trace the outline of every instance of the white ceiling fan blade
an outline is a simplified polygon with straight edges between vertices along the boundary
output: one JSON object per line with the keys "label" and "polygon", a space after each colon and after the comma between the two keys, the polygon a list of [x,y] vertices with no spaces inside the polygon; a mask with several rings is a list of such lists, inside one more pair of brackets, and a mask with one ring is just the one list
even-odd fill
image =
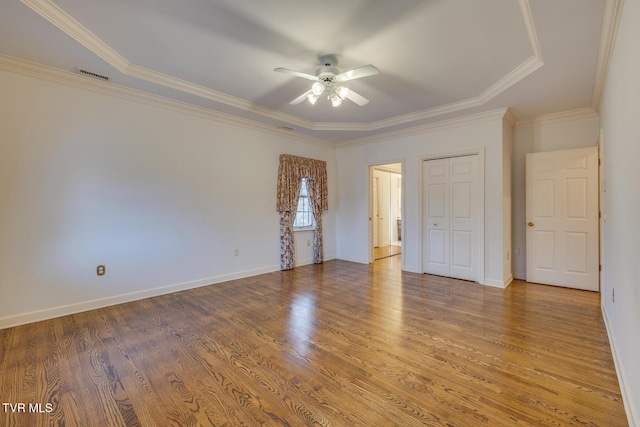
{"label": "white ceiling fan blade", "polygon": [[304,93],[290,102],[290,105],[295,105],[300,103],[306,100],[307,99],[309,94],[312,94],[312,90],[309,90]]}
{"label": "white ceiling fan blade", "polygon": [[319,77],[309,74],[308,74],[285,68],[279,67],[280,68],[275,68],[274,71],[291,75],[298,77],[304,78],[310,80],[317,81]]}
{"label": "white ceiling fan blade", "polygon": [[379,70],[375,66],[371,65],[368,65],[351,70],[342,73],[336,76],[336,80],[339,82],[342,82],[369,76],[378,74]]}
{"label": "white ceiling fan blade", "polygon": [[346,98],[351,100],[353,102],[360,106],[363,106],[369,103],[369,100],[366,98],[351,90],[348,90],[348,93],[346,94]]}

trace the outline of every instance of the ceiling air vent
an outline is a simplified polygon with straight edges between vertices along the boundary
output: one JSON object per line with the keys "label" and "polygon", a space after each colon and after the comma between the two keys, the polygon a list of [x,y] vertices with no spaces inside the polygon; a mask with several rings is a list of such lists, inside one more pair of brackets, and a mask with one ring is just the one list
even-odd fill
{"label": "ceiling air vent", "polygon": [[77,68],[78,73],[94,78],[99,79],[104,81],[108,81],[111,79],[107,76],[106,76],[89,71],[83,69]]}

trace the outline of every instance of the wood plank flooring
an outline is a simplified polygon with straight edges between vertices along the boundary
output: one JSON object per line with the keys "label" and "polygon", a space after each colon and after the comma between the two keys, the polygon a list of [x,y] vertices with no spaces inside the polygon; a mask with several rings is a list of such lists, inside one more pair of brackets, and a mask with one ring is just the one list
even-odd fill
{"label": "wood plank flooring", "polygon": [[373,252],[374,260],[376,260],[384,258],[401,254],[402,250],[402,246],[397,244],[390,244],[392,245],[387,245],[376,247],[374,247]]}
{"label": "wood plank flooring", "polygon": [[[5,404],[0,415],[1,426],[277,426],[319,425],[329,426],[623,426],[627,424],[597,293],[516,282],[505,291],[463,281],[399,271],[399,257],[390,257],[368,265],[334,261],[229,282],[26,325],[0,331],[0,398],[3,403],[25,403],[26,411],[13,411]],[[30,413],[28,404],[40,403],[39,411]]]}

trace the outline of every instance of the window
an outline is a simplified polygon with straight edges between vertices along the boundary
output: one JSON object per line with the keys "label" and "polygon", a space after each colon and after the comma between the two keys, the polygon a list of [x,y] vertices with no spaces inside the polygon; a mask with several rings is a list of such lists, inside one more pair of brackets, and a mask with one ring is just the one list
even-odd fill
{"label": "window", "polygon": [[313,227],[313,215],[311,207],[309,195],[308,196],[307,182],[306,178],[301,178],[301,182],[300,195],[298,203],[297,210],[294,222],[294,228]]}

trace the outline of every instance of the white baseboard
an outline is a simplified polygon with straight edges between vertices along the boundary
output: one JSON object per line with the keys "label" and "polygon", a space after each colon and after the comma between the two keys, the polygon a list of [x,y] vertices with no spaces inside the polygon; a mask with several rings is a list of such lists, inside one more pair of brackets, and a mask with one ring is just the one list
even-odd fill
{"label": "white baseboard", "polygon": [[[295,265],[297,267],[313,264],[313,258],[306,258],[304,259],[296,260]],[[329,261],[335,259],[335,255],[327,255],[329,256],[324,256],[323,261],[324,262]]]}
{"label": "white baseboard", "polygon": [[369,264],[369,260],[367,259],[362,258],[342,257],[338,257],[340,258],[335,258],[337,259],[345,261],[363,264]]}
{"label": "white baseboard", "polygon": [[505,282],[504,287],[505,289],[513,282],[514,278],[512,274],[511,274],[505,279],[504,284]]}
{"label": "white baseboard", "polygon": [[601,308],[605,326],[608,336],[618,381],[620,388],[629,427],[640,427],[640,419],[633,403],[634,401],[627,383],[625,380],[626,377],[623,365],[618,354],[615,336],[609,321],[606,306],[602,303]]}
{"label": "white baseboard", "polygon": [[3,329],[24,324],[40,321],[77,313],[152,297],[214,284],[228,281],[272,272],[280,269],[278,265],[274,265],[252,270],[248,270],[235,273],[221,275],[141,291],[118,295],[62,306],[10,316],[0,317],[0,329]]}
{"label": "white baseboard", "polygon": [[296,260],[295,265],[297,267],[308,265],[313,263],[313,258],[306,258],[308,259]]}
{"label": "white baseboard", "polygon": [[503,280],[485,279],[484,285],[498,288],[505,289],[510,285],[513,280],[513,276],[509,275],[508,277]]}

